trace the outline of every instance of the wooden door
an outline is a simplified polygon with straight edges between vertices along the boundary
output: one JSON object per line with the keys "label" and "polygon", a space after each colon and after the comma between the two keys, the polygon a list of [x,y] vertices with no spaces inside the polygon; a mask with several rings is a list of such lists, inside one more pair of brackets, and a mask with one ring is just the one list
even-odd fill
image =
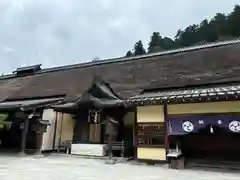
{"label": "wooden door", "polygon": [[89,141],[95,143],[101,143],[101,124],[90,124],[89,127]]}

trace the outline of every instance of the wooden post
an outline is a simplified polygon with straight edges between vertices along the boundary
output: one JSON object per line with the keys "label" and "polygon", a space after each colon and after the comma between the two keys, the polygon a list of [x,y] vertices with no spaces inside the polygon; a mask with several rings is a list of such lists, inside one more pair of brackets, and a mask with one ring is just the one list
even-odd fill
{"label": "wooden post", "polygon": [[41,155],[42,144],[43,138],[43,134],[42,130],[38,131],[40,130],[36,131],[36,150],[35,154],[37,155]]}
{"label": "wooden post", "polygon": [[167,106],[165,103],[164,108],[164,145],[167,152],[169,150],[169,146],[168,131],[168,125],[169,127],[168,122],[168,117],[167,110]]}
{"label": "wooden post", "polygon": [[24,127],[22,131],[21,144],[20,154],[24,155],[25,151],[26,144],[27,138],[28,129],[29,125],[29,119],[27,118],[25,118],[24,123]]}
{"label": "wooden post", "polygon": [[133,131],[133,144],[134,152],[133,153],[134,159],[137,159],[137,149],[138,143],[137,128],[137,108],[135,108],[134,111],[134,116]]}
{"label": "wooden post", "polygon": [[111,123],[109,119],[107,119],[107,128],[108,142],[108,157],[110,161],[112,158],[112,147],[113,133],[113,128],[114,128],[112,123]]}
{"label": "wooden post", "polygon": [[111,133],[109,133],[108,138],[108,157],[110,161],[112,158],[112,144],[113,134]]}
{"label": "wooden post", "polygon": [[114,164],[115,162],[112,158],[112,143],[113,139],[115,136],[115,130],[114,132],[115,128],[116,130],[117,122],[115,124],[115,120],[114,120],[109,117],[107,117],[107,127],[108,143],[108,163],[110,164]]}

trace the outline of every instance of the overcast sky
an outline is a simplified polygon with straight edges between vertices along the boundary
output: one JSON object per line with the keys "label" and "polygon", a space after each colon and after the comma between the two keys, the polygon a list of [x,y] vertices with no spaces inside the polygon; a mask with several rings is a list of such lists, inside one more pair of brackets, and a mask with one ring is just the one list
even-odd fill
{"label": "overcast sky", "polygon": [[193,23],[197,23],[206,18],[211,18],[217,12],[222,12],[229,13],[233,8],[235,4],[239,3],[239,0],[203,0],[199,1],[191,0],[0,0],[0,19],[1,23],[0,32],[0,60],[1,62],[0,73],[10,73],[18,67],[42,63],[44,68],[83,62],[88,61],[97,56],[102,59],[106,58],[123,56],[127,50],[131,49],[136,41],[141,39],[146,46],[153,31],[159,31],[162,36],[168,36],[173,37],[178,29],[183,28]]}

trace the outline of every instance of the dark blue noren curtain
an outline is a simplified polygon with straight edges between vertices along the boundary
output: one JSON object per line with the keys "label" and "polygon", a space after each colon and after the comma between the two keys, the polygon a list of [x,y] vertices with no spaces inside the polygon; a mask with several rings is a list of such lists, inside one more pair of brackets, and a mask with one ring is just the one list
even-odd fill
{"label": "dark blue noren curtain", "polygon": [[215,115],[183,115],[175,116],[177,115],[172,116],[168,116],[167,120],[168,128],[168,134],[171,135],[180,135],[197,132],[202,129],[206,128],[208,126],[216,126],[224,130],[225,131],[235,133],[240,133],[240,114],[217,114]]}

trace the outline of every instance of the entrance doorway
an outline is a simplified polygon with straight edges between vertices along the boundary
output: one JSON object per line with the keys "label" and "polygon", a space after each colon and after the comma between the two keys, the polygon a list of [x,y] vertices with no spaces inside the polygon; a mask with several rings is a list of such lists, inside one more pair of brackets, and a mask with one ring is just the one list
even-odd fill
{"label": "entrance doorway", "polygon": [[209,167],[213,167],[210,165],[214,162],[216,167],[221,164],[225,164],[225,162],[232,164],[233,162],[240,167],[240,135],[239,126],[240,124],[238,120],[240,115],[237,113],[235,114],[217,114],[185,115],[173,116],[169,117],[169,136],[170,148],[175,148],[177,143],[182,154],[186,160],[186,164],[191,161],[192,162],[199,162]]}
{"label": "entrance doorway", "polygon": [[[13,113],[9,113],[9,115],[6,119],[5,121],[10,122],[9,128],[6,126],[2,125],[0,129],[0,152],[19,152],[21,148],[22,134],[21,124],[22,120],[13,115]],[[31,130],[31,126],[33,126],[34,122],[30,120],[29,124],[27,136],[26,141],[26,146],[25,148],[27,152],[34,152],[36,149],[36,132]]]}
{"label": "entrance doorway", "polygon": [[188,134],[181,137],[180,138],[180,143],[182,151],[182,152],[186,158],[195,159],[206,159],[211,160],[209,159],[217,160],[236,161],[236,160],[240,161],[240,154],[239,156],[240,148],[240,134],[235,134],[221,130],[221,128],[215,127],[211,127],[209,126],[202,130],[197,133]]}
{"label": "entrance doorway", "polygon": [[240,170],[240,134],[232,133],[224,131],[217,127],[213,127],[213,132],[209,131],[210,127],[207,127],[198,132],[185,135],[177,136],[170,136],[169,139],[170,144],[170,148],[174,149],[177,143],[179,144],[182,153],[185,158],[186,168],[204,168],[231,169],[235,169]]}
{"label": "entrance doorway", "polygon": [[[12,113],[6,113],[7,115],[6,119],[5,119],[2,121],[6,122],[1,124],[0,133],[0,151],[7,151],[5,150],[17,151],[20,149],[21,139],[20,121],[16,118],[15,119]],[[9,122],[9,124],[5,124],[7,122]]]}
{"label": "entrance doorway", "polygon": [[21,130],[13,126],[9,129],[4,128],[0,129],[0,148],[2,151],[5,150],[16,150],[16,151],[20,149],[21,137]]}

